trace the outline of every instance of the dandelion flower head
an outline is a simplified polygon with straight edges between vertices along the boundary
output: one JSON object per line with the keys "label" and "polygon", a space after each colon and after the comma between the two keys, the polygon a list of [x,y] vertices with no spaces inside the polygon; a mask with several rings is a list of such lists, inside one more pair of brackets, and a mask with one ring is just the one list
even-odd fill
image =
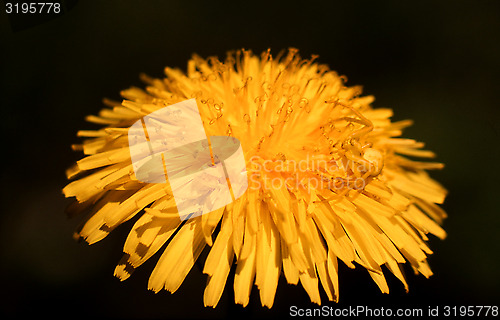
{"label": "dandelion flower head", "polygon": [[[444,201],[446,190],[428,175],[427,170],[441,168],[442,164],[414,159],[434,157],[434,153],[423,149],[424,143],[399,137],[411,121],[391,122],[392,109],[371,107],[374,97],[361,95],[361,86],[345,86],[346,78],[312,59],[302,59],[294,48],[273,57],[269,50],[258,56],[247,50],[230,51],[223,62],[215,57],[204,59],[196,55],[189,60],[186,72],[166,67],[163,80],[142,76],[146,89],[133,87],[121,92],[123,102],[105,100],[107,107],[86,120],[102,125],[102,129],[78,131],[84,141],[72,147],[84,153],[84,157],[66,172],[71,181],[63,190],[66,197],[76,197],[68,209],[70,215],[85,213],[86,217],[74,236],[92,244],[101,240],[122,223],[133,218],[135,222],[124,244],[124,254],[114,272],[122,281],[131,276],[132,272],[157,252],[161,255],[149,279],[148,288],[156,293],[163,289],[175,293],[205,248],[209,252],[202,266],[207,279],[203,300],[206,306],[216,306],[227,283],[231,268],[235,264],[233,284],[235,303],[247,306],[253,285],[257,286],[262,306],[272,307],[280,275],[290,284],[300,284],[313,302],[321,304],[320,289],[330,301],[339,301],[339,263],[365,269],[383,293],[389,292],[382,265],[408,288],[401,266],[406,263],[426,278],[433,274],[426,260],[432,252],[426,244],[428,233],[443,239],[447,235],[440,225],[447,214],[437,205]],[[131,162],[127,133],[133,123],[156,110],[192,98],[196,100],[207,136],[232,136],[239,140],[245,156],[249,183],[247,191],[235,201],[215,211],[182,221],[176,213],[176,205],[169,184],[144,183],[136,179]]]}

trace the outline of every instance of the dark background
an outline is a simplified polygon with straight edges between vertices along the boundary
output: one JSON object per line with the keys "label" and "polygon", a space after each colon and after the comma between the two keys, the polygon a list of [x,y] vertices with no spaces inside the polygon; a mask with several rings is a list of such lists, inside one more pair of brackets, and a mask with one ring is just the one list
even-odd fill
{"label": "dark background", "polygon": [[389,107],[395,110],[394,120],[414,119],[416,124],[405,132],[405,136],[426,142],[447,168],[431,174],[451,191],[443,207],[450,215],[444,226],[449,235],[445,242],[433,237],[429,243],[435,254],[428,259],[435,275],[429,279],[413,275],[411,268],[406,267],[410,290],[408,294],[392,275],[387,274],[391,295],[382,295],[364,269],[350,270],[342,264],[340,272],[340,304],[334,305],[322,294],[324,304],[341,307],[364,305],[381,308],[476,305],[499,305],[500,269],[499,246],[499,125],[498,96],[500,81],[500,1],[352,1],[258,2],[108,1],[64,1],[64,14],[51,18],[0,13],[0,90],[2,155],[0,237],[0,314],[20,315],[33,312],[37,315],[90,316],[146,318],[253,316],[266,317],[288,316],[290,305],[313,307],[303,288],[289,285],[281,278],[273,309],[262,308],[255,287],[248,308],[233,305],[232,273],[217,309],[203,308],[203,291],[206,280],[199,265],[192,270],[179,290],[173,295],[163,291],[156,295],[147,289],[147,280],[158,258],[158,253],[122,284],[112,276],[131,222],[119,228],[104,240],[92,246],[74,242],[71,235],[79,219],[68,220],[63,211],[69,201],[62,196],[61,188],[67,183],[63,171],[82,156],[70,150],[70,144],[78,142],[76,130],[96,128],[83,120],[86,115],[99,112],[103,96],[119,100],[119,91],[132,85],[141,86],[138,76],[141,71],[159,78],[165,66],[184,68],[192,53],[223,56],[229,49],[248,48],[258,53],[270,47],[274,53],[291,46],[299,48],[303,58],[318,53],[321,61],[349,78],[348,85],[363,84],[366,94],[376,95],[375,107]]}

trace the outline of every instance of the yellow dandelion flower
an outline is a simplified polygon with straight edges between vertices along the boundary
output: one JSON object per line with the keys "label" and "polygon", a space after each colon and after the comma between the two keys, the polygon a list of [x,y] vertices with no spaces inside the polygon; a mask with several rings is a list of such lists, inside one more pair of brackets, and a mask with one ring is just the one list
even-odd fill
{"label": "yellow dandelion flower", "polygon": [[[391,122],[392,109],[371,108],[373,96],[361,96],[361,86],[346,87],[344,77],[311,59],[301,59],[294,48],[276,57],[265,51],[260,57],[244,50],[229,53],[223,63],[213,56],[205,60],[196,55],[188,62],[187,73],[166,67],[164,79],[142,78],[147,84],[146,89],[132,88],[122,91],[123,102],[104,101],[109,107],[86,120],[105,126],[99,130],[81,130],[77,135],[86,138],[82,144],[72,146],[87,155],[67,171],[68,178],[73,179],[63,190],[65,196],[77,198],[67,209],[71,215],[87,211],[87,216],[75,236],[92,244],[102,239],[122,223],[140,214],[124,244],[124,255],[114,272],[122,281],[155,253],[165,247],[149,279],[148,287],[155,292],[165,289],[173,293],[177,290],[205,247],[211,246],[202,271],[208,275],[203,304],[215,307],[220,299],[232,265],[236,264],[234,283],[235,303],[247,306],[253,283],[258,287],[262,306],[272,307],[281,273],[290,284],[301,284],[313,302],[320,304],[320,286],[330,301],[339,301],[338,260],[353,269],[357,264],[367,270],[382,292],[389,293],[382,268],[383,264],[408,288],[401,266],[408,261],[416,272],[428,277],[432,274],[426,259],[432,252],[426,244],[428,233],[443,239],[447,235],[440,225],[447,214],[438,206],[445,198],[446,190],[427,175],[426,170],[441,168],[443,164],[411,160],[407,157],[432,158],[434,153],[422,149],[423,143],[399,137],[411,121]],[[231,136],[241,141],[248,177],[248,190],[235,201],[214,211],[183,221],[179,216],[169,183],[143,183],[134,174],[127,136],[130,126],[146,115],[173,104],[192,98],[196,99],[206,136]]]}

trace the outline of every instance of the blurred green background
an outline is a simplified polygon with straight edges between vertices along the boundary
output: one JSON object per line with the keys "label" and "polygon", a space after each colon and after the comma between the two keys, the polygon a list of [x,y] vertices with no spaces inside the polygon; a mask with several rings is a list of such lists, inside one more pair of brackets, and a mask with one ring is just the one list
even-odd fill
{"label": "blurred green background", "polygon": [[83,120],[87,114],[96,114],[102,107],[101,98],[119,99],[119,91],[132,85],[141,86],[138,76],[140,72],[161,78],[164,66],[184,68],[192,53],[223,57],[229,49],[248,48],[258,53],[270,47],[274,53],[291,46],[298,48],[303,57],[319,54],[319,60],[348,77],[348,85],[364,84],[364,93],[376,96],[374,106],[394,108],[394,120],[414,119],[416,124],[405,132],[405,136],[426,142],[427,148],[438,152],[437,160],[446,164],[446,169],[431,174],[450,191],[443,208],[450,214],[444,226],[449,235],[445,242],[433,237],[429,243],[435,254],[428,259],[435,275],[429,279],[412,274],[411,268],[406,267],[410,290],[408,295],[394,277],[388,276],[391,295],[382,295],[365,270],[340,267],[340,304],[324,302],[335,307],[365,305],[375,307],[423,307],[441,305],[499,305],[500,269],[499,159],[500,1],[323,1],[285,2],[99,1],[63,1],[65,13],[47,21],[35,16],[7,16],[3,7],[0,13],[0,90],[2,155],[0,237],[1,283],[0,314],[21,315],[35,311],[40,315],[82,315],[111,317],[266,317],[287,316],[291,305],[312,307],[304,290],[281,279],[273,310],[261,308],[256,287],[246,310],[232,303],[232,273],[218,307],[214,310],[203,307],[203,290],[206,280],[199,264],[193,269],[180,289],[173,295],[163,291],[156,295],[147,290],[147,280],[159,255],[138,269],[130,279],[121,283],[112,275],[131,223],[127,223],[98,244],[91,246],[73,241],[72,233],[79,220],[67,220],[63,210],[69,201],[62,196],[61,188],[67,183],[63,171],[82,156],[69,148],[77,141],[76,130],[96,128]]}

